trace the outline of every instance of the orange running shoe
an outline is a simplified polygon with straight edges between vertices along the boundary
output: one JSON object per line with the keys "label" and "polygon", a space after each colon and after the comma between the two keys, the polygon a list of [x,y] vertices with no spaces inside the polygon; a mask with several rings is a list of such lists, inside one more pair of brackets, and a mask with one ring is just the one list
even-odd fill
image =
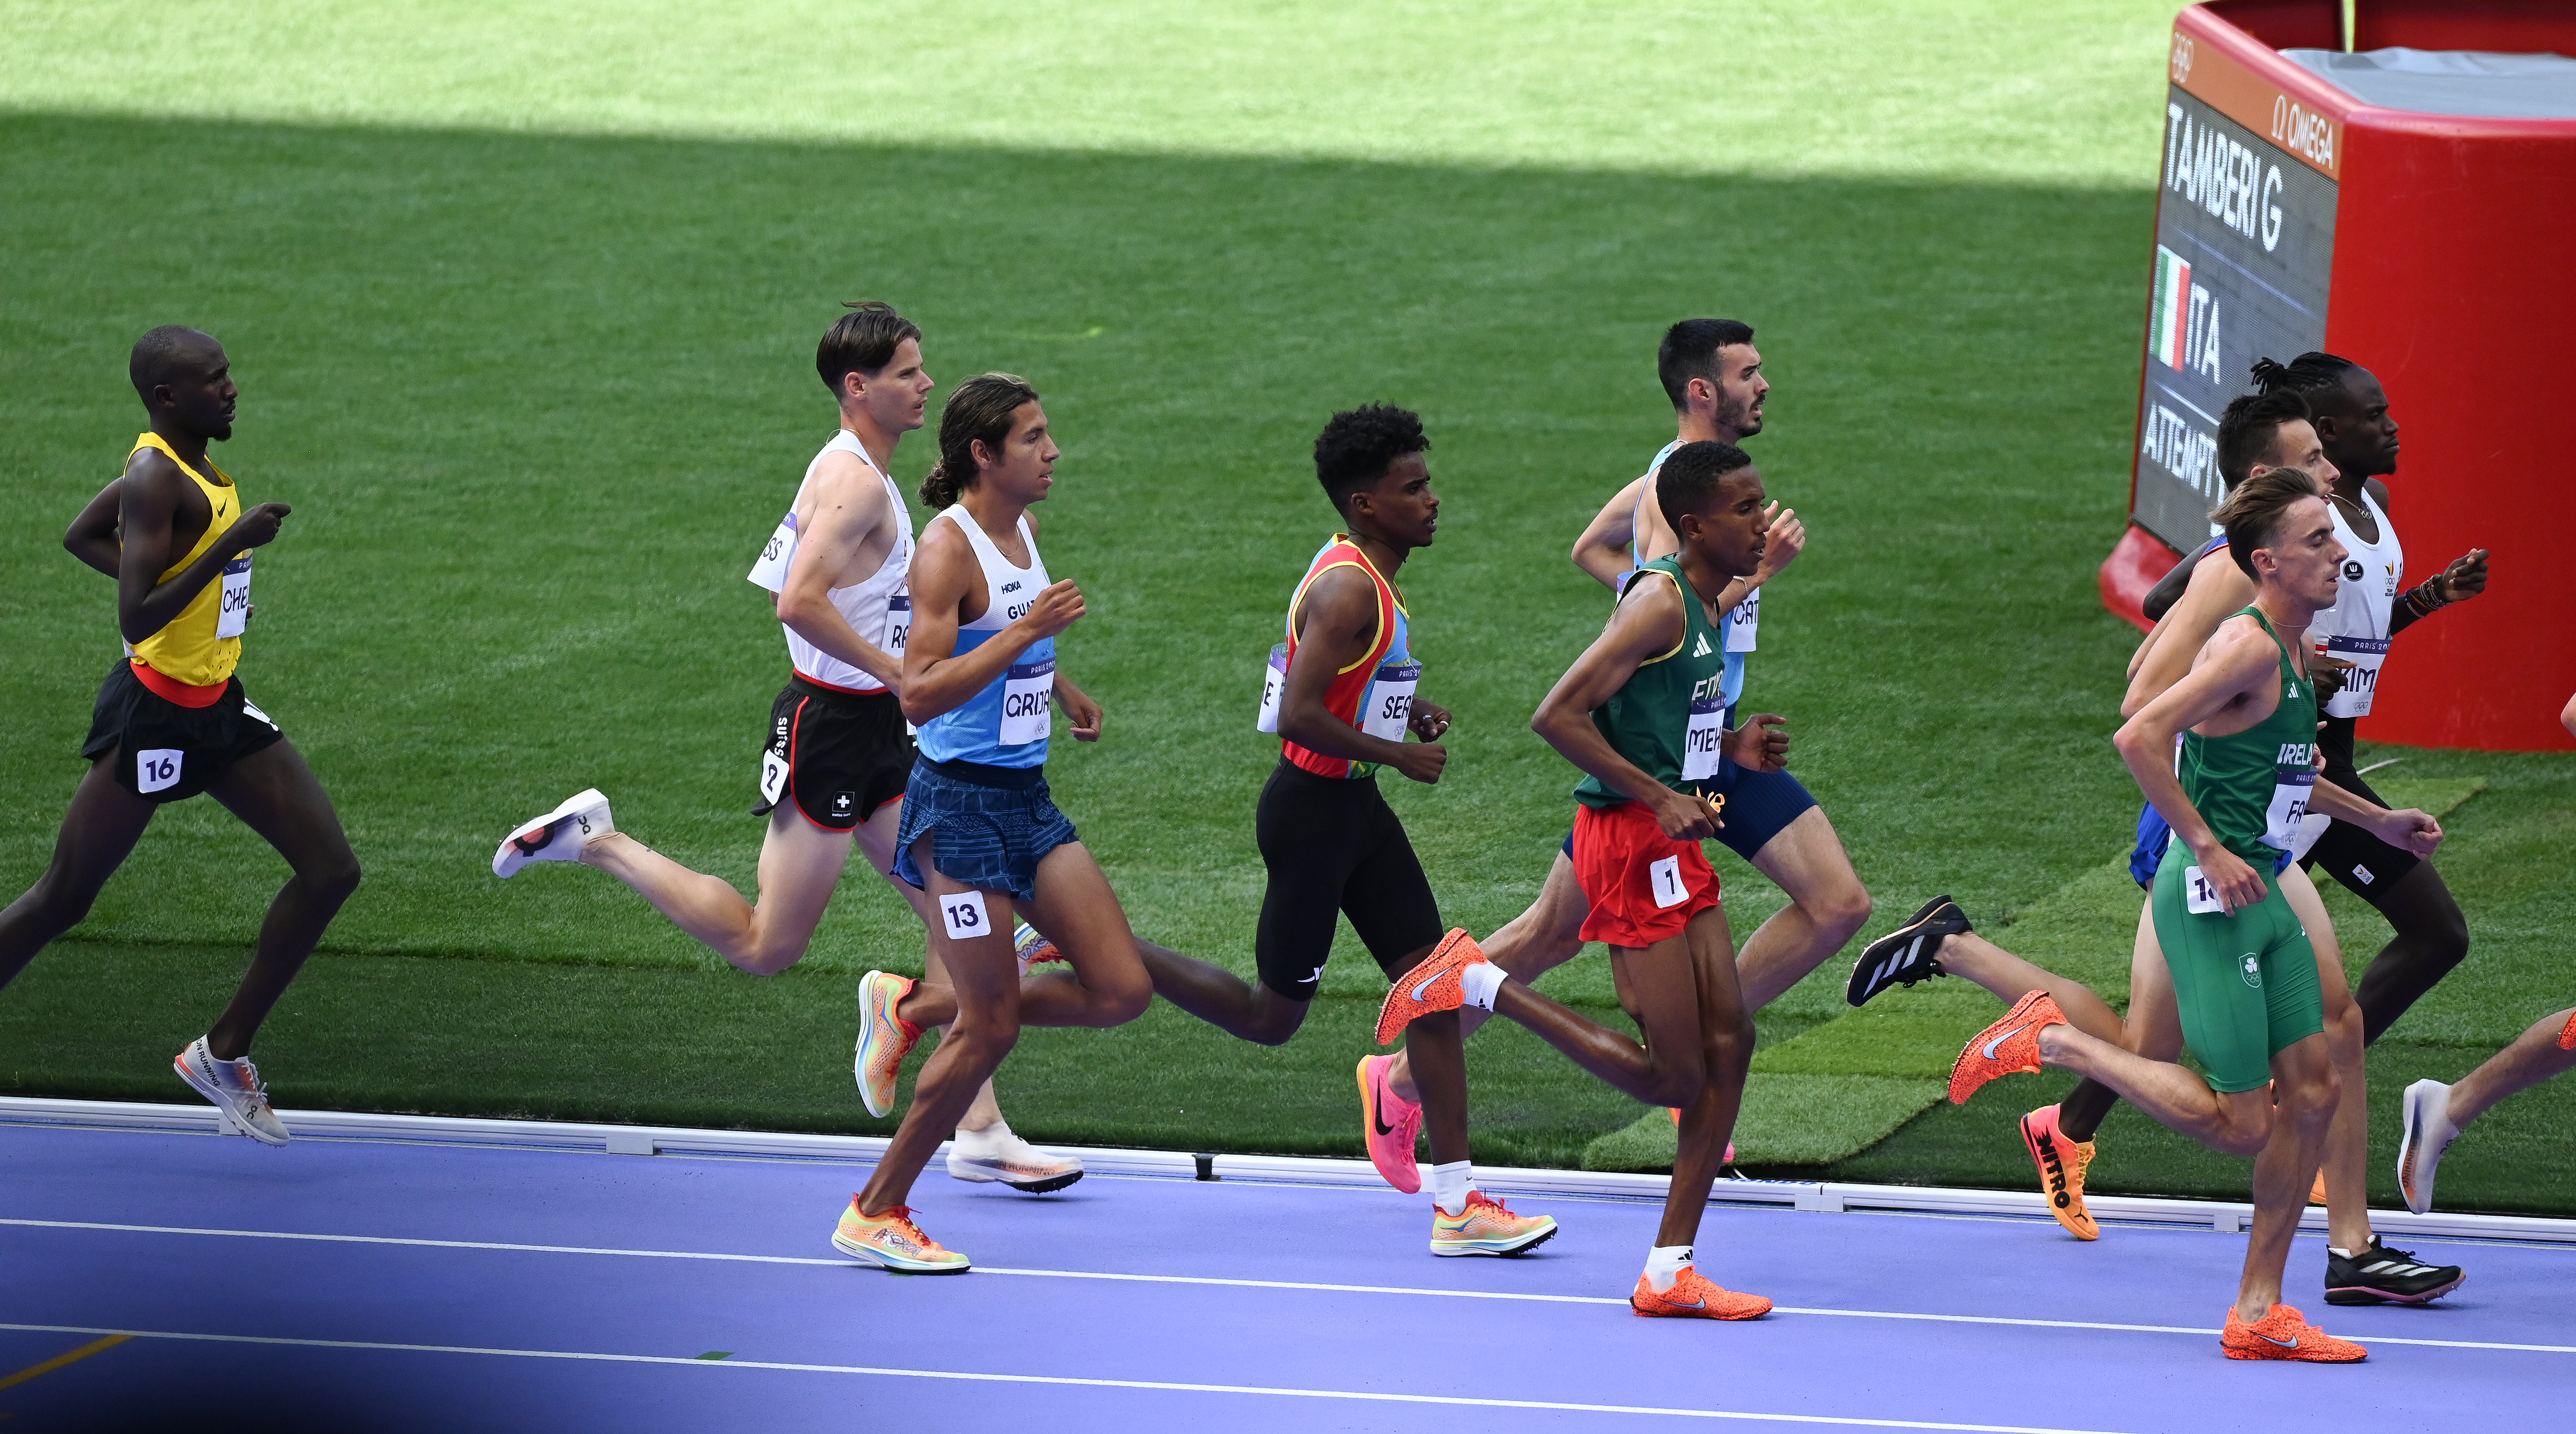
{"label": "orange running shoe", "polygon": [[1463,1213],[1453,1218],[1434,1205],[1435,1220],[1429,1247],[1431,1254],[1445,1256],[1488,1255],[1504,1256],[1525,1253],[1552,1238],[1559,1228],[1551,1216],[1518,1216],[1484,1192],[1470,1189]]}
{"label": "orange running shoe", "polygon": [[1468,966],[1485,964],[1488,958],[1464,928],[1453,928],[1424,961],[1396,981],[1384,1001],[1375,1031],[1378,1045],[1391,1045],[1411,1022],[1423,1015],[1459,1009],[1465,1002],[1460,973]]}
{"label": "orange running shoe", "polygon": [[2041,1072],[2038,1037],[2044,1026],[2068,1023],[2058,1005],[2043,991],[2032,990],[2015,1003],[2002,1018],[1970,1039],[1955,1064],[1948,1089],[1952,1104],[1963,1104],[1986,1083],[2007,1074]]}
{"label": "orange running shoe", "polygon": [[2276,1302],[2261,1321],[2247,1323],[2238,1318],[2231,1305],[2221,1340],[2227,1358],[2241,1360],[2275,1360],[2340,1363],[2357,1362],[2367,1359],[2367,1350],[2357,1343],[2333,1337],[2306,1323],[2300,1310]]}
{"label": "orange running shoe", "polygon": [[922,1028],[899,1017],[897,1009],[916,983],[907,977],[873,970],[863,976],[858,991],[862,1028],[854,1049],[854,1076],[869,1115],[882,1119],[894,1109],[901,1063],[921,1038]]}
{"label": "orange running shoe", "polygon": [[2571,1011],[2570,1018],[2559,1035],[2557,1043],[2561,1049],[2576,1050],[2576,1011]]}
{"label": "orange running shoe", "polygon": [[2312,1205],[2323,1206],[2329,1203],[2321,1170],[2313,1180],[2308,1202]]}
{"label": "orange running shoe", "polygon": [[1726,1320],[1750,1320],[1766,1314],[1774,1307],[1768,1298],[1726,1290],[1698,1274],[1694,1267],[1684,1266],[1671,1290],[1654,1293],[1647,1277],[1641,1273],[1630,1300],[1633,1312],[1640,1317],[1693,1317]]}
{"label": "orange running shoe", "polygon": [[971,1267],[966,1255],[945,1249],[913,1223],[911,1208],[899,1205],[873,1217],[860,1212],[858,1196],[854,1194],[831,1240],[836,1249],[861,1261],[901,1273],[963,1273]]}
{"label": "orange running shoe", "polygon": [[2027,1113],[2019,1123],[2025,1145],[2038,1170],[2044,1194],[2057,1221],[2080,1241],[2091,1241],[2099,1238],[2099,1226],[2090,1214],[2084,1199],[2084,1175],[2097,1150],[2093,1141],[2075,1142],[2065,1137],[2059,1127],[2059,1106],[2051,1105]]}
{"label": "orange running shoe", "polygon": [[1415,1146],[1422,1123],[1422,1107],[1399,1096],[1387,1082],[1387,1073],[1396,1058],[1389,1056],[1365,1056],[1358,1063],[1357,1076],[1363,1110],[1364,1145],[1375,1168],[1388,1185],[1405,1194],[1419,1193],[1421,1181]]}

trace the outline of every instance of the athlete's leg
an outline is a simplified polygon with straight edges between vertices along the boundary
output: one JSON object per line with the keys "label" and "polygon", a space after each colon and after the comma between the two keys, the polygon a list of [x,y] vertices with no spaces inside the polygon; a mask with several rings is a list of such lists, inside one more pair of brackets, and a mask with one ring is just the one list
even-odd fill
{"label": "athlete's leg", "polygon": [[[1493,1011],[1528,1028],[1587,1071],[1627,1094],[1649,1104],[1688,1109],[1701,1095],[1709,1077],[1708,1053],[1714,1040],[1751,1042],[1749,1019],[1739,1028],[1714,1033],[1702,1030],[1698,976],[1689,928],[1642,949],[1610,948],[1622,1002],[1640,1027],[1643,1043],[1601,1025],[1529,989],[1516,978],[1505,980],[1494,997]],[[1692,927],[1713,918],[1723,939],[1723,918],[1713,908],[1692,918]]]}
{"label": "athlete's leg", "polygon": [[2364,1042],[2374,1042],[2418,999],[2466,957],[2471,936],[2456,902],[2430,861],[2421,861],[2383,892],[2373,893],[2366,885],[2353,888],[2376,907],[2395,929],[2393,938],[2367,967],[2355,995],[2363,1014]]}
{"label": "athlete's leg", "polygon": [[1944,973],[1963,978],[1987,990],[2009,1005],[2031,990],[2047,990],[2070,1021],[2087,1033],[2118,1045],[2122,1038],[2123,1021],[2096,993],[2079,982],[2040,967],[2001,948],[1972,930],[1946,935],[1936,955]]}
{"label": "athlete's leg", "polygon": [[[1569,858],[1560,850],[1554,857],[1540,894],[1531,906],[1480,944],[1491,962],[1528,983],[1579,955],[1584,945],[1579,933],[1589,909]],[[1408,1053],[1399,1050],[1387,1077],[1390,1086],[1399,1097],[1418,1102],[1420,1097],[1412,1078]],[[1475,1032],[1493,1013],[1471,1006],[1458,1012],[1462,1038]]]}
{"label": "athlete's leg", "polygon": [[1711,907],[1697,914],[1684,932],[1697,987],[1697,1016],[1706,1076],[1697,1099],[1682,1108],[1677,1156],[1657,1237],[1658,1247],[1693,1245],[1738,1115],[1755,1040],[1749,1010],[1739,986],[1739,968],[1722,908]]}
{"label": "athlete's leg", "polygon": [[912,1101],[887,1149],[856,1201],[861,1213],[874,1216],[908,1203],[911,1186],[931,1154],[951,1135],[980,1088],[1016,1042],[1020,1027],[1021,987],[1008,924],[993,918],[1012,909],[1011,893],[971,888],[936,869],[933,834],[922,836],[913,853],[934,903],[979,902],[981,935],[964,940],[950,935],[944,923],[930,927],[930,940],[952,984],[938,988],[950,1007],[935,1018],[911,1015],[913,1025],[943,1025],[947,1033],[918,1072]]}
{"label": "athlete's leg", "polygon": [[0,987],[5,987],[45,945],[83,920],[106,881],[128,856],[157,809],[155,804],[121,786],[113,776],[122,747],[100,758],[78,784],[58,835],[53,859],[34,885],[0,913]]}
{"label": "athlete's leg", "polygon": [[[2152,902],[2142,902],[2134,943],[2129,1002],[2123,1020],[2122,1048],[2152,1060],[2171,1061],[2181,1053],[2184,1042],[2169,971],[2152,921]],[[2119,1099],[2118,1091],[2087,1076],[2058,1105],[2058,1129],[2066,1139],[2081,1143],[2093,1140],[2100,1122]]]}
{"label": "athlete's leg", "polygon": [[[1037,864],[1034,899],[1016,903],[1005,897],[987,907],[998,912],[1016,905],[1062,952],[1071,971],[1032,975],[1019,981],[1015,1025],[1107,1028],[1135,1019],[1152,999],[1153,988],[1126,917],[1102,872],[1081,842],[1068,842],[1052,848]],[[900,1018],[916,1026],[944,1026],[955,1020],[961,1007],[956,987],[919,982],[897,1010]],[[954,977],[957,943],[948,943],[942,927],[934,927],[932,939]],[[934,871],[928,864],[928,837],[915,847],[915,861],[926,875]],[[1007,924],[994,939],[1016,971]],[[942,891],[965,889],[952,881],[930,888],[935,903]]]}
{"label": "athlete's leg", "polygon": [[[2366,1249],[2373,1239],[2367,1206],[2368,1125],[2363,1018],[2345,976],[2336,934],[2311,881],[2293,863],[2276,878],[2314,946],[2329,1056],[2337,1078],[2340,1098],[2324,1140],[2320,1172],[2329,1213],[2329,1246],[2349,1250]],[[2283,1130],[2275,1130],[2275,1144],[2289,1137]]]}
{"label": "athlete's leg", "polygon": [[2259,1322],[2281,1298],[2286,1257],[2304,1209],[2328,1127],[2332,1124],[2339,1099],[2338,1081],[2323,1033],[2302,1039],[2272,1055],[2274,1082],[2269,1098],[2277,1104],[2277,1123],[2288,1135],[2268,1141],[2256,1160],[2253,1187],[2254,1218],[2236,1308],[2239,1319]]}
{"label": "athlete's leg", "polygon": [[2532,1025],[2510,1045],[2451,1086],[2447,1100],[2447,1118],[2452,1127],[2464,1127],[2497,1102],[2576,1066],[2576,1009],[2559,1011]]}
{"label": "athlete's leg", "polygon": [[[853,838],[865,860],[913,910],[927,933],[936,917],[928,894],[894,875],[894,843],[900,823],[902,803],[898,797],[882,804],[852,831]],[[1003,1118],[989,1077],[980,1088],[957,1128],[961,1131],[980,1131],[988,1129]],[[950,984],[935,942],[929,944],[925,956],[925,979],[933,983]],[[785,812],[790,804],[782,804],[778,811]]]}
{"label": "athlete's leg", "polygon": [[1789,896],[1790,902],[1768,918],[1746,942],[1738,964],[1742,1000],[1750,1011],[1761,1009],[1840,950],[1867,921],[1873,905],[1822,807],[1810,806],[1758,850],[1750,861]]}
{"label": "athlete's leg", "polygon": [[205,1037],[208,1051],[219,1060],[245,1058],[255,1033],[344,902],[358,887],[362,872],[326,793],[290,741],[280,739],[231,763],[206,788],[207,793],[267,841],[286,859],[293,873],[273,901],[263,921],[254,958],[233,999]]}
{"label": "athlete's leg", "polygon": [[[1443,1011],[1419,1016],[1406,1027],[1405,1051],[1421,1053],[1408,1068],[1418,1082],[1418,1093],[1407,1096],[1423,1107],[1424,1124],[1435,1166],[1469,1160],[1467,1075],[1463,1049],[1462,1011]],[[1389,977],[1400,982],[1432,952],[1438,943],[1432,943],[1389,964]]]}
{"label": "athlete's leg", "polygon": [[2039,1034],[2040,1056],[2046,1064],[2093,1077],[2161,1123],[2230,1155],[2257,1156],[2270,1139],[2274,1097],[2264,1088],[2226,1094],[2214,1091],[2203,1079],[2180,1065],[2135,1054],[2069,1025],[2051,1025]]}
{"label": "athlete's leg", "polygon": [[[688,869],[621,831],[593,840],[583,847],[578,860],[614,875],[641,894],[674,923],[740,969],[756,975],[772,975],[789,967],[805,954],[849,858],[853,834],[820,827],[801,814],[791,801],[773,808],[758,867],[759,901],[747,903],[729,881]],[[890,804],[876,815],[889,820],[900,804]]]}

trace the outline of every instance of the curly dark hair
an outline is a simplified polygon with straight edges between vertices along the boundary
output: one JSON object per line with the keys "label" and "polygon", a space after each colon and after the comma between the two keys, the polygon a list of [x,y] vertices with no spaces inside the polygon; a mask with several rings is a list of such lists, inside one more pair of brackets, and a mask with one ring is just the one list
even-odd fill
{"label": "curly dark hair", "polygon": [[1335,509],[1347,516],[1349,501],[1354,494],[1377,483],[1396,459],[1408,454],[1425,452],[1431,445],[1417,413],[1387,404],[1373,404],[1332,414],[1316,440],[1314,454],[1318,478]]}

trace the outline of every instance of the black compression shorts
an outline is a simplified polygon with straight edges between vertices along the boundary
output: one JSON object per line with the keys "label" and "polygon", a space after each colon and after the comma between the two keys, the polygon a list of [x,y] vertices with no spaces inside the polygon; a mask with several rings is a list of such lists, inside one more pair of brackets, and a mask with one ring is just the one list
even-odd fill
{"label": "black compression shorts", "polygon": [[1256,835],[1269,877],[1256,935],[1256,963],[1263,985],[1301,1003],[1314,997],[1334,937],[1336,912],[1344,915],[1382,968],[1438,942],[1444,929],[1432,891],[1401,824],[1379,792],[1374,778],[1326,778],[1281,761],[1264,787],[1257,809]]}
{"label": "black compression shorts", "polygon": [[779,803],[790,800],[816,827],[848,833],[886,802],[902,797],[916,756],[897,698],[886,692],[856,694],[819,685],[796,673],[774,703],[760,768],[760,800],[752,814],[767,816]]}
{"label": "black compression shorts", "polygon": [[234,763],[281,740],[281,731],[267,715],[247,700],[239,678],[229,679],[221,696],[212,705],[193,709],[163,698],[146,687],[122,657],[105,679],[95,704],[92,728],[81,749],[82,756],[94,760],[115,754],[113,774],[120,786],[158,805],[181,801],[201,793]]}
{"label": "black compression shorts", "polygon": [[[2375,833],[2338,819],[2332,821],[2301,860],[2302,869],[2325,871],[2358,896],[2376,906],[2421,861],[2413,853],[2385,842]],[[2337,751],[2336,744],[2321,740],[2328,758],[2321,779],[2383,807],[2386,803],[2365,781],[2352,764],[2349,735]],[[2336,720],[2349,724],[2352,719],[2328,719],[2329,733]]]}

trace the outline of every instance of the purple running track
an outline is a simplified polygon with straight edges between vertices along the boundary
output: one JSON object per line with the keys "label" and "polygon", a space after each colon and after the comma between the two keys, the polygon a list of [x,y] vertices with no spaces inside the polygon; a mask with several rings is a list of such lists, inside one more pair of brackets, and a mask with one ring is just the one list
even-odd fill
{"label": "purple running track", "polygon": [[1040,1199],[926,1175],[915,1195],[926,1230],[980,1263],[968,1277],[895,1277],[845,1260],[827,1238],[864,1165],[313,1140],[271,1150],[238,1138],[0,1126],[0,1380],[118,1332],[137,1337],[0,1390],[8,1429],[662,1430],[953,1427],[1353,1430],[1634,1428],[1718,1418],[1731,1427],[2093,1431],[2536,1428],[2557,1423],[2576,1372],[2575,1248],[2421,1241],[2424,1255],[2470,1268],[2463,1290],[2431,1309],[2324,1306],[2321,1239],[2296,1242],[2290,1297],[2328,1330],[2373,1345],[2367,1365],[2339,1368],[2225,1361],[2216,1340],[2244,1239],[2182,1228],[2115,1226],[2086,1246],[2046,1222],[1711,1208],[1698,1247],[1702,1272],[1782,1306],[1752,1324],[1636,1319],[1624,1305],[1658,1218],[1647,1201],[1531,1197],[1511,1203],[1562,1222],[1556,1240],[1520,1260],[1431,1258],[1427,1198],[1352,1188],[1098,1177]]}

